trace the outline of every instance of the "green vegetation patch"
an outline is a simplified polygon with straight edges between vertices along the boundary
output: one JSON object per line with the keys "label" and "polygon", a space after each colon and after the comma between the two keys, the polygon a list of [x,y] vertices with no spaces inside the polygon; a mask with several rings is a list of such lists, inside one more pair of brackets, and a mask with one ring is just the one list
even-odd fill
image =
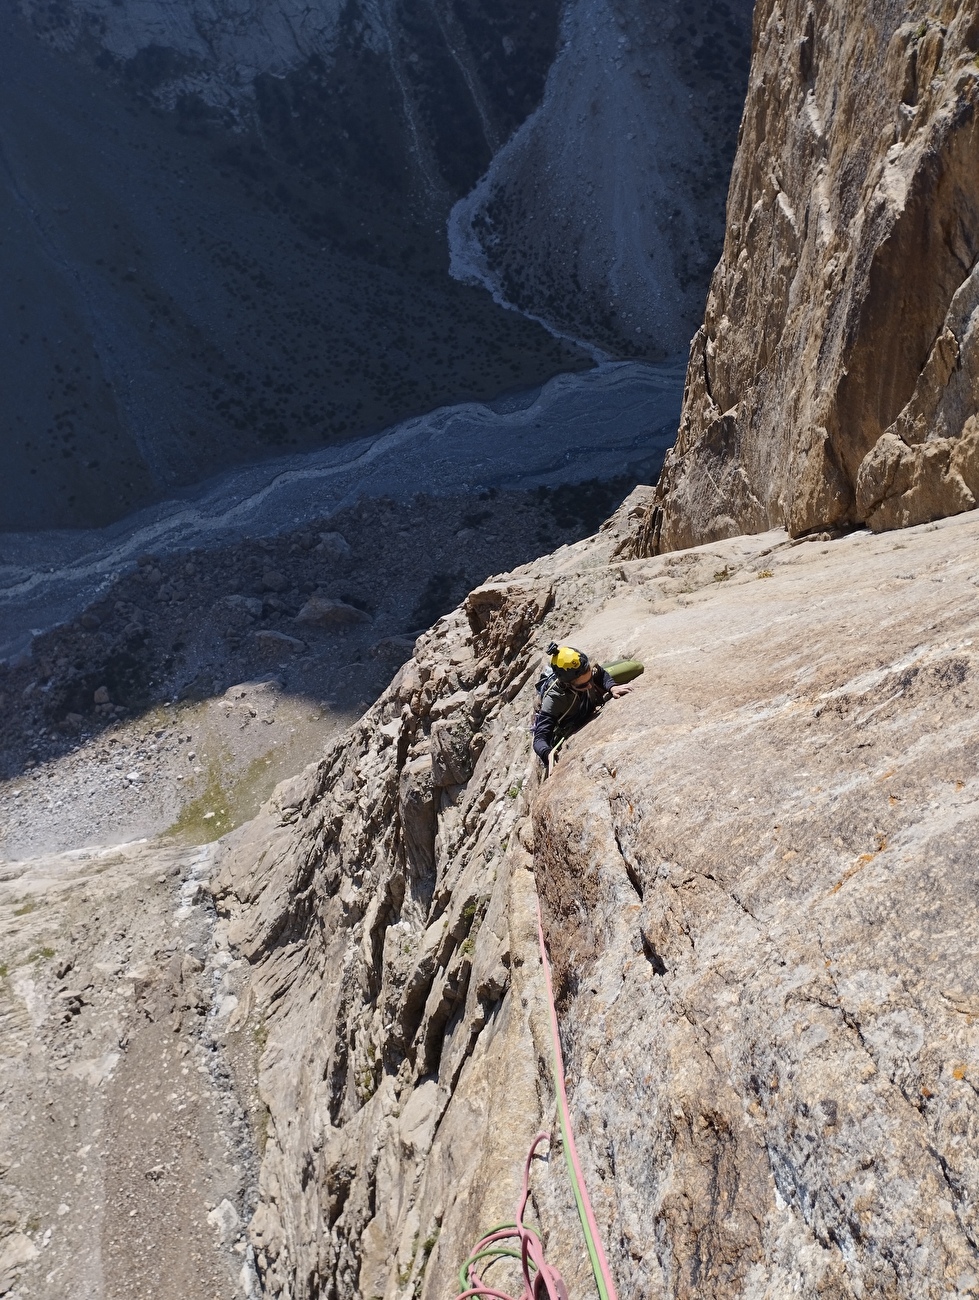
{"label": "green vegetation patch", "polygon": [[281,775],[276,766],[282,755],[268,753],[255,758],[239,777],[229,771],[231,764],[230,754],[225,755],[223,761],[208,757],[204,788],[186,804],[165,834],[196,844],[210,843],[253,817]]}
{"label": "green vegetation patch", "polygon": [[232,821],[229,811],[231,800],[222,782],[220,771],[215,764],[209,762],[203,790],[183,808],[175,821],[166,833],[196,843],[207,843],[215,840],[232,828]]}

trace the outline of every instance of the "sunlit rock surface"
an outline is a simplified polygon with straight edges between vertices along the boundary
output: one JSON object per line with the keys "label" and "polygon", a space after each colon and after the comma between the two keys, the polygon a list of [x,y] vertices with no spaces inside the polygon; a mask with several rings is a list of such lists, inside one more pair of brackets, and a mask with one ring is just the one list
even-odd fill
{"label": "sunlit rock surface", "polygon": [[800,1],[763,0],[756,12],[752,73],[729,201],[724,254],[714,278],[704,323],[693,342],[679,439],[660,486],[659,514],[648,526],[647,549],[672,549],[783,524],[796,534],[866,521],[875,530],[919,523],[975,507],[979,490],[975,416],[979,412],[976,260],[979,255],[979,19],[971,2],[809,6]]}
{"label": "sunlit rock surface", "polygon": [[[974,1291],[975,1091],[979,973],[970,936],[976,923],[976,655],[979,601],[972,574],[979,524],[972,516],[881,538],[864,531],[832,543],[791,544],[783,531],[732,539],[675,556],[629,560],[631,519],[646,506],[640,492],[603,534],[484,585],[427,635],[376,707],[231,841],[214,887],[233,950],[253,967],[240,1014],[267,1036],[259,1083],[270,1117],[251,1241],[264,1287],[275,1296],[444,1296],[478,1232],[510,1216],[528,1138],[554,1118],[534,917],[539,894],[557,977],[560,1016],[584,1167],[621,1294],[651,1296],[944,1296]],[[606,659],[628,653],[647,664],[637,687],[567,745],[554,777],[541,787],[526,728],[543,645],[558,635]],[[533,1204],[551,1255],[578,1294],[587,1291],[589,1273],[558,1148],[533,1174]]]}

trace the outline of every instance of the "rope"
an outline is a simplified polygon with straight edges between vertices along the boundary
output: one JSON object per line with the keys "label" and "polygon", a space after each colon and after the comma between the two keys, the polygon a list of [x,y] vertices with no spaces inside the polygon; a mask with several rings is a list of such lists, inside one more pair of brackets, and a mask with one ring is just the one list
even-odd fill
{"label": "rope", "polygon": [[618,1300],[616,1289],[604,1251],[588,1193],[576,1147],[570,1118],[565,1075],[553,989],[550,965],[546,949],[539,900],[537,906],[537,926],[540,950],[547,992],[552,1036],[554,1077],[565,1157],[596,1284],[601,1300]]}
{"label": "rope", "polygon": [[[529,1181],[531,1164],[539,1144],[548,1138],[547,1133],[539,1133],[533,1140],[525,1162],[521,1193],[517,1208],[515,1223],[500,1225],[481,1238],[460,1271],[460,1283],[464,1287],[455,1300],[466,1300],[470,1297],[491,1297],[495,1300],[516,1300],[508,1294],[487,1285],[477,1268],[481,1260],[487,1261],[482,1267],[484,1271],[501,1258],[515,1258],[520,1260],[524,1288],[518,1300],[568,1300],[567,1289],[558,1271],[547,1264],[539,1235],[522,1222],[529,1196]],[[513,1241],[519,1242],[519,1250],[515,1250],[501,1243]]]}
{"label": "rope", "polygon": [[[569,1300],[567,1287],[558,1270],[547,1264],[542,1243],[537,1233],[523,1223],[528,1199],[531,1164],[538,1146],[549,1138],[546,1133],[539,1133],[533,1140],[525,1162],[521,1191],[513,1224],[500,1224],[481,1238],[460,1270],[459,1281],[463,1289],[454,1300],[467,1300],[471,1297],[488,1297],[492,1300]],[[550,966],[546,949],[539,901],[537,907],[537,929],[548,1000],[552,1041],[554,1082],[565,1157],[586,1245],[600,1300],[619,1300],[602,1245],[573,1136]],[[486,1284],[483,1274],[502,1258],[520,1260],[523,1289],[518,1298]],[[517,1243],[517,1250],[507,1243]]]}

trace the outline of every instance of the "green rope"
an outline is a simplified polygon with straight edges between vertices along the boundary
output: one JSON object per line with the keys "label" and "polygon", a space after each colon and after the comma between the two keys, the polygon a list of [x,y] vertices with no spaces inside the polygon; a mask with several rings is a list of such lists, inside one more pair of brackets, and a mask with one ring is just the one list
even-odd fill
{"label": "green rope", "polygon": [[[468,1269],[479,1260],[490,1257],[494,1259],[505,1257],[509,1257],[522,1261],[522,1256],[520,1252],[507,1248],[496,1249],[491,1248],[477,1253],[469,1257],[459,1272],[459,1280],[464,1290],[469,1288]],[[532,1261],[528,1261],[532,1268],[536,1267]]]}
{"label": "green rope", "polygon": [[[459,1279],[464,1289],[468,1289],[469,1284],[468,1275],[468,1269],[475,1260],[487,1254],[496,1253],[491,1249],[467,1259],[459,1271]],[[496,1225],[483,1234],[481,1239],[491,1236],[497,1232],[516,1228],[516,1223],[505,1222]],[[517,1258],[521,1258],[518,1252],[506,1251]],[[501,1248],[501,1252],[507,1249]]]}
{"label": "green rope", "polygon": [[[577,1209],[595,1281],[601,1300],[611,1300],[605,1283],[594,1238],[592,1234],[585,1209],[583,1197],[569,1151],[566,1116],[558,1088],[558,1075],[555,1067],[555,1090],[558,1097],[558,1112],[562,1136],[562,1146],[566,1166],[568,1170]],[[557,1065],[554,1061],[554,1053],[552,1047],[552,1064]]]}
{"label": "green rope", "polygon": [[549,961],[546,949],[539,899],[537,909],[537,926],[543,972],[548,999],[548,1007],[551,1032],[552,1066],[557,1107],[561,1130],[565,1162],[568,1169],[574,1196],[600,1300],[617,1300],[616,1290],[601,1247],[596,1241],[592,1229],[593,1216],[574,1149],[574,1141],[570,1123],[557,1016]]}

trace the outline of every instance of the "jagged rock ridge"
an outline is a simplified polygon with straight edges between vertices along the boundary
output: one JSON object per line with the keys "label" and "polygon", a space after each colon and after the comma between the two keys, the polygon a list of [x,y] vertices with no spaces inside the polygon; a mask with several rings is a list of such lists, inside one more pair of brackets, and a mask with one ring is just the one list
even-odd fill
{"label": "jagged rock ridge", "polygon": [[979,493],[976,416],[979,411],[979,353],[976,346],[979,238],[979,18],[972,3],[946,0],[936,8],[922,3],[846,6],[763,0],[756,11],[754,50],[747,104],[730,191],[724,253],[713,280],[704,324],[692,343],[680,437],[661,481],[656,516],[648,521],[645,546],[664,550],[783,524],[795,535],[867,521],[874,530],[903,526],[973,508]]}
{"label": "jagged rock ridge", "polygon": [[[622,1295],[694,1297],[967,1295],[979,1286],[973,1210],[979,973],[969,937],[975,920],[975,649],[979,605],[970,563],[979,527],[971,517],[885,539],[856,533],[830,545],[793,545],[782,532],[741,538],[654,560],[627,558],[640,494],[603,534],[485,585],[425,636],[382,700],[320,761],[278,791],[269,808],[231,843],[213,892],[252,974],[237,1016],[266,1040],[259,1087],[271,1114],[251,1239],[266,1292],[290,1298],[448,1296],[471,1240],[510,1213],[528,1137],[553,1117],[533,908],[539,891],[556,971],[573,1110],[588,1181]],[[628,652],[648,664],[639,686],[570,743],[554,777],[539,789],[526,727],[540,647],[557,633],[603,657]],[[588,1271],[561,1160],[535,1168],[533,1204],[549,1249],[576,1294],[588,1290]]]}

